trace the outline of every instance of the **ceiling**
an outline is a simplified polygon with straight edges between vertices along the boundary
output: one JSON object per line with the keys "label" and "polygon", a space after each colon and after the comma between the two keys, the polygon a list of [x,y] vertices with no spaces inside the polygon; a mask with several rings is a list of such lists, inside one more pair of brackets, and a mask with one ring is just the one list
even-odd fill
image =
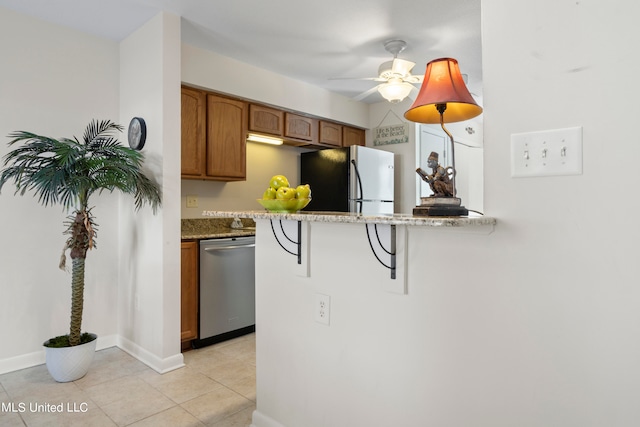
{"label": "ceiling", "polygon": [[[347,77],[376,77],[379,65],[394,58],[383,47],[385,41],[399,39],[407,41],[407,47],[397,57],[417,63],[412,74],[423,75],[427,61],[445,56],[458,59],[463,74],[468,74],[468,87],[480,103],[482,94],[480,0],[325,0],[321,1],[301,0],[23,0],[0,0],[0,6],[92,34],[118,41],[123,39],[162,10],[182,16],[182,41],[350,97],[356,96],[376,85],[373,81],[343,79]],[[362,102],[380,102],[384,99],[376,92]]]}

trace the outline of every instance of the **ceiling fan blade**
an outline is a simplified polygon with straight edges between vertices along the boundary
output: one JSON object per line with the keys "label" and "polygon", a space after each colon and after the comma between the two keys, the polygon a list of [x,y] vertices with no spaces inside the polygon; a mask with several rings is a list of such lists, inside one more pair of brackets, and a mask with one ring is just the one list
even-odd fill
{"label": "ceiling fan blade", "polygon": [[352,98],[351,99],[355,101],[360,101],[366,98],[371,95],[377,91],[378,86],[374,86],[374,87]]}
{"label": "ceiling fan blade", "polygon": [[413,62],[397,58],[394,58],[392,66],[392,72],[397,75],[404,76],[410,74],[411,70],[416,64]]}
{"label": "ceiling fan blade", "polygon": [[410,75],[406,77],[403,80],[410,83],[422,83],[424,78],[424,75]]}

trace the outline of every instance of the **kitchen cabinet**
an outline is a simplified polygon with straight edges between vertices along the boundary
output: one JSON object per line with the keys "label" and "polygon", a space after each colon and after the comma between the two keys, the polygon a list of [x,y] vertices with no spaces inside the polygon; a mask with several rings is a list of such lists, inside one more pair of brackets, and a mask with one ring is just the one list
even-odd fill
{"label": "kitchen cabinet", "polygon": [[207,94],[207,136],[206,140],[207,162],[206,174],[210,177],[214,177],[226,181],[237,181],[246,179],[246,145],[247,123],[247,104],[243,101]]}
{"label": "kitchen cabinet", "polygon": [[250,104],[249,109],[249,130],[262,133],[266,133],[278,137],[283,136],[284,116],[284,111],[255,104]]}
{"label": "kitchen cabinet", "polygon": [[355,128],[347,126],[343,126],[342,145],[346,147],[354,145],[365,146],[365,131],[362,129]]}
{"label": "kitchen cabinet", "polygon": [[227,181],[246,181],[246,139],[248,132],[284,138],[285,144],[310,148],[314,146],[325,147],[345,147],[353,145],[365,146],[365,130],[306,114],[268,106],[182,85],[182,133],[181,137],[182,179],[193,179]]}
{"label": "kitchen cabinet", "polygon": [[342,147],[342,138],[343,134],[342,125],[332,122],[321,120],[319,122],[319,143],[333,146]]}
{"label": "kitchen cabinet", "polygon": [[203,179],[225,181],[240,181],[246,179],[246,143],[248,108],[247,102],[229,98],[187,87],[182,87],[182,139],[181,143],[182,161],[182,177],[188,179]]}
{"label": "kitchen cabinet", "polygon": [[183,87],[181,93],[181,170],[182,176],[197,177],[201,177],[205,175],[206,162],[205,151],[206,147],[205,143],[206,133],[206,94],[202,91],[186,87]]}
{"label": "kitchen cabinet", "polygon": [[318,120],[313,118],[291,113],[285,113],[285,129],[284,136],[287,138],[307,142],[313,144],[317,143],[318,137]]}
{"label": "kitchen cabinet", "polygon": [[198,273],[199,269],[198,262],[198,241],[181,241],[181,342],[186,343],[198,337]]}

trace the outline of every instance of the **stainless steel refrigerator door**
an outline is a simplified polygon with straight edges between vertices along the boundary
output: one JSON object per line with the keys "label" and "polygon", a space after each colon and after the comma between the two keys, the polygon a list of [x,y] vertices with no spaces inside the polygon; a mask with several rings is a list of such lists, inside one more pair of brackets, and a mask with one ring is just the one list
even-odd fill
{"label": "stainless steel refrigerator door", "polygon": [[[358,173],[356,174],[353,165],[351,165],[350,194],[352,199],[358,199],[374,201],[394,201],[394,154],[387,151],[365,147],[357,146],[351,146],[350,158],[355,161]],[[360,186],[356,179],[359,174],[362,192],[360,190]]]}

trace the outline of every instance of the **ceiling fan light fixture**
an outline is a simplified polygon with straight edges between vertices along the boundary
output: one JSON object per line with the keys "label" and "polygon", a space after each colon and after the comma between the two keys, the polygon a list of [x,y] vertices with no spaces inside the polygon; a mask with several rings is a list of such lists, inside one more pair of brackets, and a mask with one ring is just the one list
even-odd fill
{"label": "ceiling fan light fixture", "polygon": [[377,87],[378,92],[388,101],[392,103],[396,103],[400,102],[406,98],[410,93],[414,86],[409,83],[400,81],[398,82],[390,81],[387,83],[382,84]]}

